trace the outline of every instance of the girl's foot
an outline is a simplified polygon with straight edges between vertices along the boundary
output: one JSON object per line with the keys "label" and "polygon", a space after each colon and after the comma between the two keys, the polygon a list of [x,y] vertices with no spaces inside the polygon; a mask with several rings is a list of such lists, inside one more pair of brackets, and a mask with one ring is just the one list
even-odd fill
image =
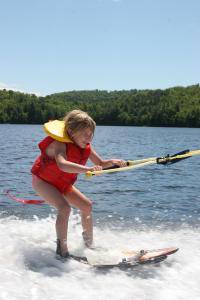
{"label": "girl's foot", "polygon": [[[69,254],[68,249],[64,250],[63,248],[66,248],[66,241],[65,240],[61,242],[58,238],[56,242],[57,243],[56,254],[62,258],[69,258]],[[64,245],[65,247],[63,247]]]}
{"label": "girl's foot", "polygon": [[92,246],[93,242],[92,239],[89,237],[88,236],[86,232],[84,230],[82,233],[82,238],[83,236],[84,243],[86,247],[91,249],[94,247]]}
{"label": "girl's foot", "polygon": [[[67,260],[70,258],[74,259],[74,260],[83,262],[87,263],[87,257],[78,256],[70,254],[69,253],[67,249],[67,252],[62,251],[61,246],[61,242],[58,238],[57,240],[57,246],[56,253],[59,259],[65,262]],[[66,241],[63,242],[66,243]]]}

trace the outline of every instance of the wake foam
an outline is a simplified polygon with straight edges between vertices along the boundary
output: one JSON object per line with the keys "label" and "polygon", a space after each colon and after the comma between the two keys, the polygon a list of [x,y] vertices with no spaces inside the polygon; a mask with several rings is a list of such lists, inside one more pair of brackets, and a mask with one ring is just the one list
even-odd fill
{"label": "wake foam", "polygon": [[[200,283],[199,279],[200,269],[199,263],[200,255],[200,229],[182,228],[174,230],[160,230],[136,231],[130,228],[122,231],[106,228],[100,229],[96,227],[94,233],[96,246],[104,249],[105,255],[114,256],[122,250],[133,250],[159,248],[176,246],[181,249],[161,264],[138,267],[125,271],[114,269],[107,271],[99,271],[91,267],[72,260],[64,263],[55,258],[55,216],[53,215],[47,218],[30,220],[21,220],[15,217],[0,218],[0,263],[1,267],[0,278],[0,299],[41,299],[46,300],[73,299],[143,299],[148,300],[189,299],[198,300],[200,293]],[[98,251],[85,250],[81,238],[81,227],[79,215],[73,215],[70,219],[68,241],[70,252],[74,254],[91,256],[98,255]]]}

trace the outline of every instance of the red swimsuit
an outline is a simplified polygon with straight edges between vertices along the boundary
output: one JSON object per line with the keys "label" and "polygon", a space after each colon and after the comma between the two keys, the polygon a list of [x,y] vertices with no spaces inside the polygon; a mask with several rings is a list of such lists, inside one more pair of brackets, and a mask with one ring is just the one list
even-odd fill
{"label": "red swimsuit", "polygon": [[[68,173],[63,171],[59,169],[55,160],[49,157],[46,153],[46,148],[55,140],[49,136],[47,136],[38,144],[41,151],[41,155],[37,158],[31,170],[32,173],[40,178],[56,187],[59,191],[63,194],[70,190],[72,186],[77,179],[78,174],[74,173]],[[91,151],[90,144],[89,144],[83,149],[79,147],[73,143],[66,143],[66,154],[67,160],[78,164],[85,165],[89,157]]]}

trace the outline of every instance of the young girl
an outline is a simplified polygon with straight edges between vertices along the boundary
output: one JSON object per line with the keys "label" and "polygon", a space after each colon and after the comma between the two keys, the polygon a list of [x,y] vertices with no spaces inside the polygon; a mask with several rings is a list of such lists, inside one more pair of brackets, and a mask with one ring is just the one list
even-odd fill
{"label": "young girl", "polygon": [[[56,254],[66,259],[69,256],[67,244],[67,235],[68,221],[70,213],[70,207],[73,206],[80,210],[83,230],[83,239],[87,247],[91,247],[93,240],[92,204],[92,201],[79,191],[74,185],[78,174],[90,171],[97,171],[114,165],[125,166],[126,163],[122,160],[117,159],[103,160],[95,151],[91,145],[96,125],[94,121],[87,113],[80,110],[73,110],[66,115],[64,119],[64,134],[68,137],[70,142],[61,142],[49,136],[48,136],[39,143],[39,147],[41,151],[41,155],[36,160],[31,170],[33,178],[33,187],[37,193],[48,203],[57,209],[56,229],[57,239],[57,245]],[[84,166],[89,158],[94,165],[91,167]]]}

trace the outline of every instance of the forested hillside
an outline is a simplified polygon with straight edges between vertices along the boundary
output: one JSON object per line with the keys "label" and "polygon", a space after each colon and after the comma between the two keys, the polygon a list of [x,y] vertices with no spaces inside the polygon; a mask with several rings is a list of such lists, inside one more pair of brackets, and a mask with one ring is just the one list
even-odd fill
{"label": "forested hillside", "polygon": [[195,127],[200,127],[200,87],[198,83],[197,85],[185,87],[176,87],[163,90],[142,90],[102,91],[98,90],[88,91],[76,91],[66,92],[49,95],[45,97],[38,97],[32,94],[26,94],[9,90],[0,90],[0,123],[13,123],[38,124],[43,123],[51,119],[63,118],[67,111],[77,108],[87,111],[96,121],[100,125],[124,125],[147,126],[172,126]]}

